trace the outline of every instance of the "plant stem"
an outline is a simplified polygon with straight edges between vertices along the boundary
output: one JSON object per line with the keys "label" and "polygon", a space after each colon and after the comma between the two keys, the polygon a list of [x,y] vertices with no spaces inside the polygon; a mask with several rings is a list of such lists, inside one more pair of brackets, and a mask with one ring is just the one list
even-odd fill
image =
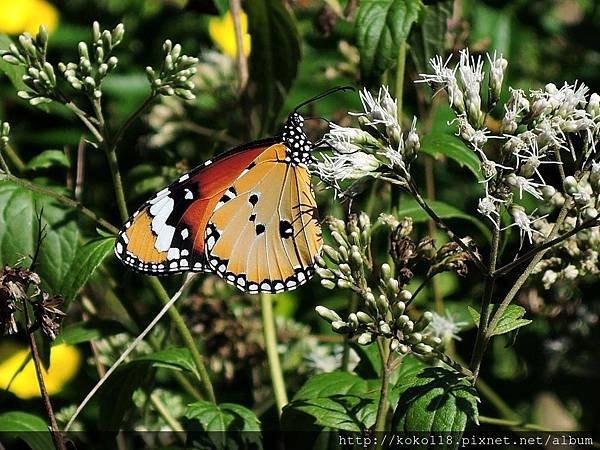
{"label": "plant stem", "polygon": [[38,350],[33,330],[31,330],[32,324],[30,320],[28,305],[26,300],[23,300],[23,309],[26,325],[26,329],[37,378],[41,396],[43,400],[44,405],[50,424],[50,431],[54,445],[57,450],[67,450],[62,435],[59,430],[48,393],[46,389]]}
{"label": "plant stem", "polygon": [[287,394],[282,370],[277,349],[276,333],[273,310],[272,299],[269,295],[262,293],[260,295],[261,308],[265,345],[273,390],[279,415],[281,415],[283,408],[288,402]]}
{"label": "plant stem", "polygon": [[395,96],[397,100],[397,113],[398,123],[402,123],[403,92],[405,73],[406,53],[406,49],[407,45],[405,39],[400,43],[399,47],[397,59],[396,69],[395,92]]}
{"label": "plant stem", "polygon": [[586,221],[569,231],[551,240],[537,246],[527,252],[510,263],[496,270],[493,275],[496,278],[509,272],[516,267],[517,267],[536,255],[539,252],[543,250],[548,249],[561,242],[576,234],[582,230],[600,225],[600,222],[598,218],[594,218]]}
{"label": "plant stem", "polygon": [[[350,352],[350,337],[347,335],[345,335],[344,338],[342,357],[340,370],[344,371],[348,371],[349,358]],[[358,306],[358,296],[356,293],[352,293],[350,299],[348,307],[349,313],[355,312]]]}
{"label": "plant stem", "polygon": [[[486,344],[490,337],[502,315],[517,293],[529,277],[533,270],[541,260],[549,248],[539,251],[535,257],[531,261],[502,301],[490,322],[488,329],[486,331]],[[548,242],[552,241],[555,237],[563,223],[569,211],[571,203],[570,199],[567,199],[563,205],[556,220],[555,224],[546,240]]]}
{"label": "plant stem", "polygon": [[113,182],[113,186],[121,219],[124,222],[128,220],[129,216],[127,209],[123,186],[116,153],[116,148],[113,146],[109,148],[105,148],[107,158]]}
{"label": "plant stem", "polygon": [[497,262],[500,237],[500,231],[499,227],[494,226],[490,256],[488,273],[486,278],[483,297],[480,312],[480,317],[476,339],[472,356],[470,367],[474,377],[474,381],[477,379],[483,357],[485,336],[490,315],[489,304],[490,306],[493,296],[495,280],[493,275]]}
{"label": "plant stem", "polygon": [[[209,401],[216,404],[216,400],[212,384],[211,382],[202,357],[197,347],[191,334],[182,317],[174,306],[168,309],[168,313],[178,333],[186,346],[190,351],[194,362],[198,371],[204,394]],[[160,281],[155,277],[147,277],[148,281],[151,287],[161,302],[165,305],[170,301],[169,296]]]}
{"label": "plant stem", "polygon": [[181,424],[173,417],[166,406],[162,402],[156,394],[153,393],[149,395],[149,399],[154,408],[163,419],[175,433],[178,438],[185,444],[185,435],[179,433],[185,431]]}
{"label": "plant stem", "polygon": [[438,227],[445,231],[451,239],[459,245],[464,251],[468,253],[473,261],[481,272],[485,274],[488,274],[488,269],[477,254],[475,254],[468,244],[467,244],[451,230],[447,224],[430,208],[422,197],[413,181],[411,179],[409,186],[409,191],[417,202],[436,223]]}
{"label": "plant stem", "polygon": [[25,164],[13,147],[8,143],[4,146],[4,151],[9,160],[10,160],[17,170],[20,173],[24,171],[26,166]]}
{"label": "plant stem", "polygon": [[[379,347],[380,351],[380,356],[382,364],[381,375],[380,397],[377,411],[376,420],[374,427],[374,432],[384,432],[386,429],[386,421],[389,408],[389,403],[388,398],[390,370],[393,360],[394,352],[388,350],[387,355],[385,346],[382,343]],[[378,439],[378,446],[375,448],[380,448]]]}
{"label": "plant stem", "polygon": [[553,430],[548,429],[539,425],[535,424],[524,423],[520,421],[516,420],[509,420],[484,416],[479,416],[479,422],[489,424],[503,426],[511,428],[529,430],[535,431],[552,432]]}
{"label": "plant stem", "polygon": [[112,140],[112,146],[116,147],[116,146],[120,141],[122,137],[125,132],[133,123],[147,108],[151,103],[158,95],[156,92],[152,91],[149,95],[144,101],[116,132]]}
{"label": "plant stem", "polygon": [[236,65],[238,77],[238,91],[241,95],[245,88],[248,80],[248,66],[246,57],[244,53],[242,28],[241,17],[241,7],[240,0],[230,0],[230,8],[235,32],[236,48]]}
{"label": "plant stem", "polygon": [[42,187],[28,181],[9,174],[0,174],[0,180],[4,179],[12,182],[32,191],[55,199],[65,205],[69,206],[85,215],[111,232],[116,234],[120,230],[104,219],[100,217],[95,213],[78,202],[70,198],[48,189]]}

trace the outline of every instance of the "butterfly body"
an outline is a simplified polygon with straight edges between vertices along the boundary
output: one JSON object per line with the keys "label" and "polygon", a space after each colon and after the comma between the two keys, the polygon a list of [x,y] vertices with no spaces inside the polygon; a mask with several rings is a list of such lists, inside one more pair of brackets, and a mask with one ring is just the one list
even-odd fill
{"label": "butterfly body", "polygon": [[139,208],[123,227],[117,239],[114,252],[122,262],[136,271],[153,275],[158,275],[190,271],[207,271],[216,273],[229,283],[246,292],[253,293],[264,292],[275,293],[293,289],[307,281],[313,274],[314,257],[320,252],[322,244],[320,226],[315,216],[316,204],[307,166],[312,160],[311,151],[312,145],[303,131],[303,118],[294,112],[287,120],[281,137],[258,141],[235,148],[196,168],[156,194]]}

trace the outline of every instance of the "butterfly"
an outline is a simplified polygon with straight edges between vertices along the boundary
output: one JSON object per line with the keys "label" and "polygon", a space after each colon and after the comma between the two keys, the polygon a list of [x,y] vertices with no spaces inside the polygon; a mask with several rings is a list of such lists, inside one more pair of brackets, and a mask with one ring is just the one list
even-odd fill
{"label": "butterfly", "polygon": [[303,130],[304,118],[297,112],[300,107],[346,87],[338,87],[325,92],[301,104],[288,116],[280,136],[259,140],[236,147],[197,167],[154,195],[134,213],[119,232],[115,246],[116,256],[127,266],[139,272],[152,275],[159,275],[183,272],[214,272],[230,284],[247,293],[277,293],[294,289],[308,281],[314,274],[315,257],[320,253],[323,244],[320,225],[316,216],[317,207],[308,165],[314,161],[311,152],[313,146]]}

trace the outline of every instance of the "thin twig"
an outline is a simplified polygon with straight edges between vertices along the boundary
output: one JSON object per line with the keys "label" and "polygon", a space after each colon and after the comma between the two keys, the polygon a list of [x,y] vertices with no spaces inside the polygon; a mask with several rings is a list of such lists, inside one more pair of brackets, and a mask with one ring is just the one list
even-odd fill
{"label": "thin twig", "polygon": [[409,185],[409,191],[424,210],[436,223],[438,227],[445,231],[451,239],[459,245],[462,249],[468,253],[473,261],[482,273],[488,273],[488,269],[481,259],[470,247],[470,246],[454,233],[450,228],[429,206],[422,197],[412,179]]}
{"label": "thin twig", "polygon": [[20,173],[24,171],[26,166],[25,162],[21,159],[17,152],[9,142],[5,146],[4,150],[8,158],[12,163],[18,172]]}
{"label": "thin twig", "polygon": [[112,233],[118,233],[119,229],[104,219],[100,217],[95,213],[78,202],[70,198],[56,192],[37,185],[27,180],[22,179],[10,174],[0,174],[0,180],[7,180],[19,185],[32,191],[55,199],[60,202],[77,210],[108,230]]}
{"label": "thin twig", "polygon": [[163,307],[155,317],[149,324],[136,338],[119,357],[111,367],[106,372],[102,378],[101,378],[78,406],[75,412],[65,427],[64,431],[67,432],[79,414],[108,378],[125,360],[129,355],[154,327],[156,324],[179,298],[182,294],[184,290],[190,283],[193,279],[195,274],[191,273],[186,278],[180,289],[175,294]]}
{"label": "thin twig", "polygon": [[244,91],[248,81],[248,65],[246,57],[244,53],[243,38],[243,33],[241,19],[241,14],[242,12],[240,0],[230,0],[230,10],[232,17],[234,26],[236,43],[236,65],[238,77],[238,92],[240,93]]}

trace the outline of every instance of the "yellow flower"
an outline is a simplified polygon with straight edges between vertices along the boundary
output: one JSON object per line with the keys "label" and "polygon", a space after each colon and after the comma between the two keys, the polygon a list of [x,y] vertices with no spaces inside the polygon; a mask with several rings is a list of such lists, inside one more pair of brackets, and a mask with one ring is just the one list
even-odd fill
{"label": "yellow flower", "polygon": [[[75,376],[81,363],[81,353],[74,347],[63,344],[52,347],[49,372],[47,372],[42,368],[44,376],[45,386],[50,396],[61,391],[66,384]],[[29,350],[3,343],[0,347],[0,389],[7,389],[11,379],[29,354]],[[30,359],[26,366],[15,378],[10,386],[9,391],[22,399],[27,399],[40,396],[39,388],[33,361]]]}
{"label": "yellow flower", "polygon": [[[236,57],[237,48],[233,20],[230,10],[222,17],[214,17],[209,20],[209,34],[214,43],[218,46],[223,53],[232,57]],[[249,56],[251,49],[251,38],[248,32],[248,19],[246,14],[242,10],[241,17],[243,52],[245,56]]]}
{"label": "yellow flower", "polygon": [[19,34],[23,32],[28,32],[33,35],[37,33],[40,25],[44,24],[50,32],[54,31],[58,23],[58,11],[53,5],[44,0],[0,0],[0,32],[8,34]]}

